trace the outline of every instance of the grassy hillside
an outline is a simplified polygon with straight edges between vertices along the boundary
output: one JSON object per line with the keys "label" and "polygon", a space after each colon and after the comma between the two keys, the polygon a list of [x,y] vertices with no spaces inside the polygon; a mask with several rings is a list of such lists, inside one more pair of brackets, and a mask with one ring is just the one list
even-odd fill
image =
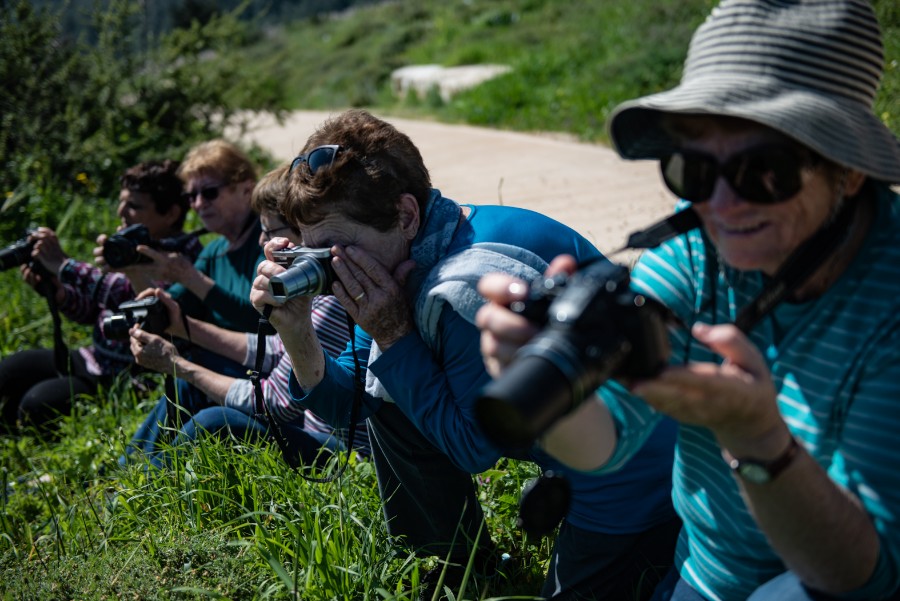
{"label": "grassy hillside", "polygon": [[[255,73],[277,72],[287,91],[289,108],[327,108],[375,105],[398,112],[511,129],[569,132],[584,140],[605,141],[605,121],[612,107],[624,100],[670,87],[678,80],[691,33],[715,4],[714,0],[615,0],[571,3],[548,0],[425,0],[418,2],[390,2],[313,21],[299,21],[270,32],[265,39],[250,50]],[[513,66],[513,72],[457,97],[445,106],[435,94],[422,102],[398,103],[389,90],[389,74],[398,66],[431,63],[447,66],[484,63],[504,63]],[[892,0],[876,0],[875,5],[884,29],[887,60],[885,78],[876,110],[895,131],[900,131],[900,10]]]}

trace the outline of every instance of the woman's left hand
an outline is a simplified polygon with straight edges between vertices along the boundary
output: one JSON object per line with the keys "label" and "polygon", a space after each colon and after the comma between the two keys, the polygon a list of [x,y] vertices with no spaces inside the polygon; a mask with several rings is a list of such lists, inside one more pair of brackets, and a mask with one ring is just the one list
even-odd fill
{"label": "woman's left hand", "polygon": [[731,324],[711,326],[704,324],[695,324],[691,331],[694,338],[725,359],[721,365],[710,363],[692,363],[685,366],[670,366],[655,378],[634,383],[631,390],[658,410],[683,423],[706,427],[714,432],[722,447],[737,453],[748,453],[753,456],[767,440],[783,433],[786,427],[778,409],[775,390],[768,367],[759,351],[740,330]]}
{"label": "woman's left hand", "polygon": [[179,354],[174,345],[160,336],[141,330],[137,325],[131,329],[130,348],[137,364],[157,372],[164,373],[170,372],[174,363]]}
{"label": "woman's left hand", "polygon": [[333,284],[334,295],[359,326],[371,336],[381,349],[385,350],[414,329],[412,311],[403,289],[404,284],[415,264],[412,260],[403,261],[392,274],[361,247],[354,246],[334,246],[333,251],[334,258],[332,262],[338,281]]}

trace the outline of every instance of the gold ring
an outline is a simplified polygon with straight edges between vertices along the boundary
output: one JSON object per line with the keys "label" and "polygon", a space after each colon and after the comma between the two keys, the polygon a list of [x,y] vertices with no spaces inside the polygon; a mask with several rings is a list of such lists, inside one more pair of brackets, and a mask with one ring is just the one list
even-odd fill
{"label": "gold ring", "polygon": [[359,302],[364,296],[365,298],[366,293],[363,291],[358,295],[353,298],[353,299],[355,302]]}

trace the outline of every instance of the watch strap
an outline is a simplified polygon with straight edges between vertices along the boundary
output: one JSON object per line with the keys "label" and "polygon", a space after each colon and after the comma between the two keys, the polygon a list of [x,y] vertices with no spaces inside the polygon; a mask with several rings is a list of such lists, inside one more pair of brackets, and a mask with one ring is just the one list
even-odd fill
{"label": "watch strap", "polygon": [[[742,478],[760,484],[771,482],[792,463],[799,450],[799,443],[792,435],[787,448],[777,457],[768,461],[751,458],[741,458],[725,457],[729,467]],[[765,474],[765,477],[748,477],[751,470],[755,474]]]}

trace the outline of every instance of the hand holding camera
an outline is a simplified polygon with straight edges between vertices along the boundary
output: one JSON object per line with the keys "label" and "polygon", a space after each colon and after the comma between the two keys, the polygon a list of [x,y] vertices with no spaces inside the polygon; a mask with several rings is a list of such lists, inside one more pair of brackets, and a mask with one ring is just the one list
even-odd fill
{"label": "hand holding camera", "polygon": [[96,264],[102,268],[115,270],[124,273],[137,289],[149,288],[153,282],[165,281],[170,282],[185,282],[188,273],[194,269],[193,264],[179,253],[187,238],[197,236],[197,231],[170,238],[152,239],[146,226],[142,224],[132,224],[109,236],[102,235],[97,238],[98,247],[93,252]]}
{"label": "hand holding camera", "polygon": [[569,412],[606,380],[613,377],[646,378],[658,374],[666,364],[669,354],[668,334],[666,329],[667,311],[660,305],[631,290],[627,267],[601,260],[590,264],[569,277],[544,278],[534,283],[529,294],[510,306],[533,321],[546,324],[538,334],[515,353],[507,370],[497,379],[486,386],[476,404],[476,415],[487,436],[500,447],[506,449],[524,449],[561,417]]}
{"label": "hand holding camera", "polygon": [[147,369],[162,373],[170,372],[173,364],[180,355],[174,344],[166,340],[157,334],[149,332],[141,328],[137,328],[132,331],[130,339],[130,348],[137,364]]}
{"label": "hand holding camera", "polygon": [[161,332],[187,341],[190,337],[186,328],[189,327],[184,316],[180,305],[172,297],[168,292],[161,288],[147,288],[137,295],[136,300],[142,300],[148,298],[155,297],[165,310],[168,317],[168,326]]}
{"label": "hand holding camera", "polygon": [[68,258],[62,250],[55,232],[48,228],[43,227],[28,230],[23,238],[0,250],[0,272],[19,266],[24,281],[40,294],[57,303],[63,302],[64,293],[56,276],[62,264]]}
{"label": "hand holding camera", "polygon": [[31,238],[33,245],[33,250],[31,256],[33,260],[38,260],[49,274],[58,274],[62,266],[69,257],[62,249],[59,239],[56,234],[52,229],[45,227],[40,227],[31,232]]}
{"label": "hand holding camera", "polygon": [[168,310],[161,300],[155,296],[148,297],[119,304],[120,311],[104,318],[101,327],[104,337],[114,340],[127,340],[131,330],[134,326],[138,326],[143,330],[155,334],[163,334],[170,325]]}

